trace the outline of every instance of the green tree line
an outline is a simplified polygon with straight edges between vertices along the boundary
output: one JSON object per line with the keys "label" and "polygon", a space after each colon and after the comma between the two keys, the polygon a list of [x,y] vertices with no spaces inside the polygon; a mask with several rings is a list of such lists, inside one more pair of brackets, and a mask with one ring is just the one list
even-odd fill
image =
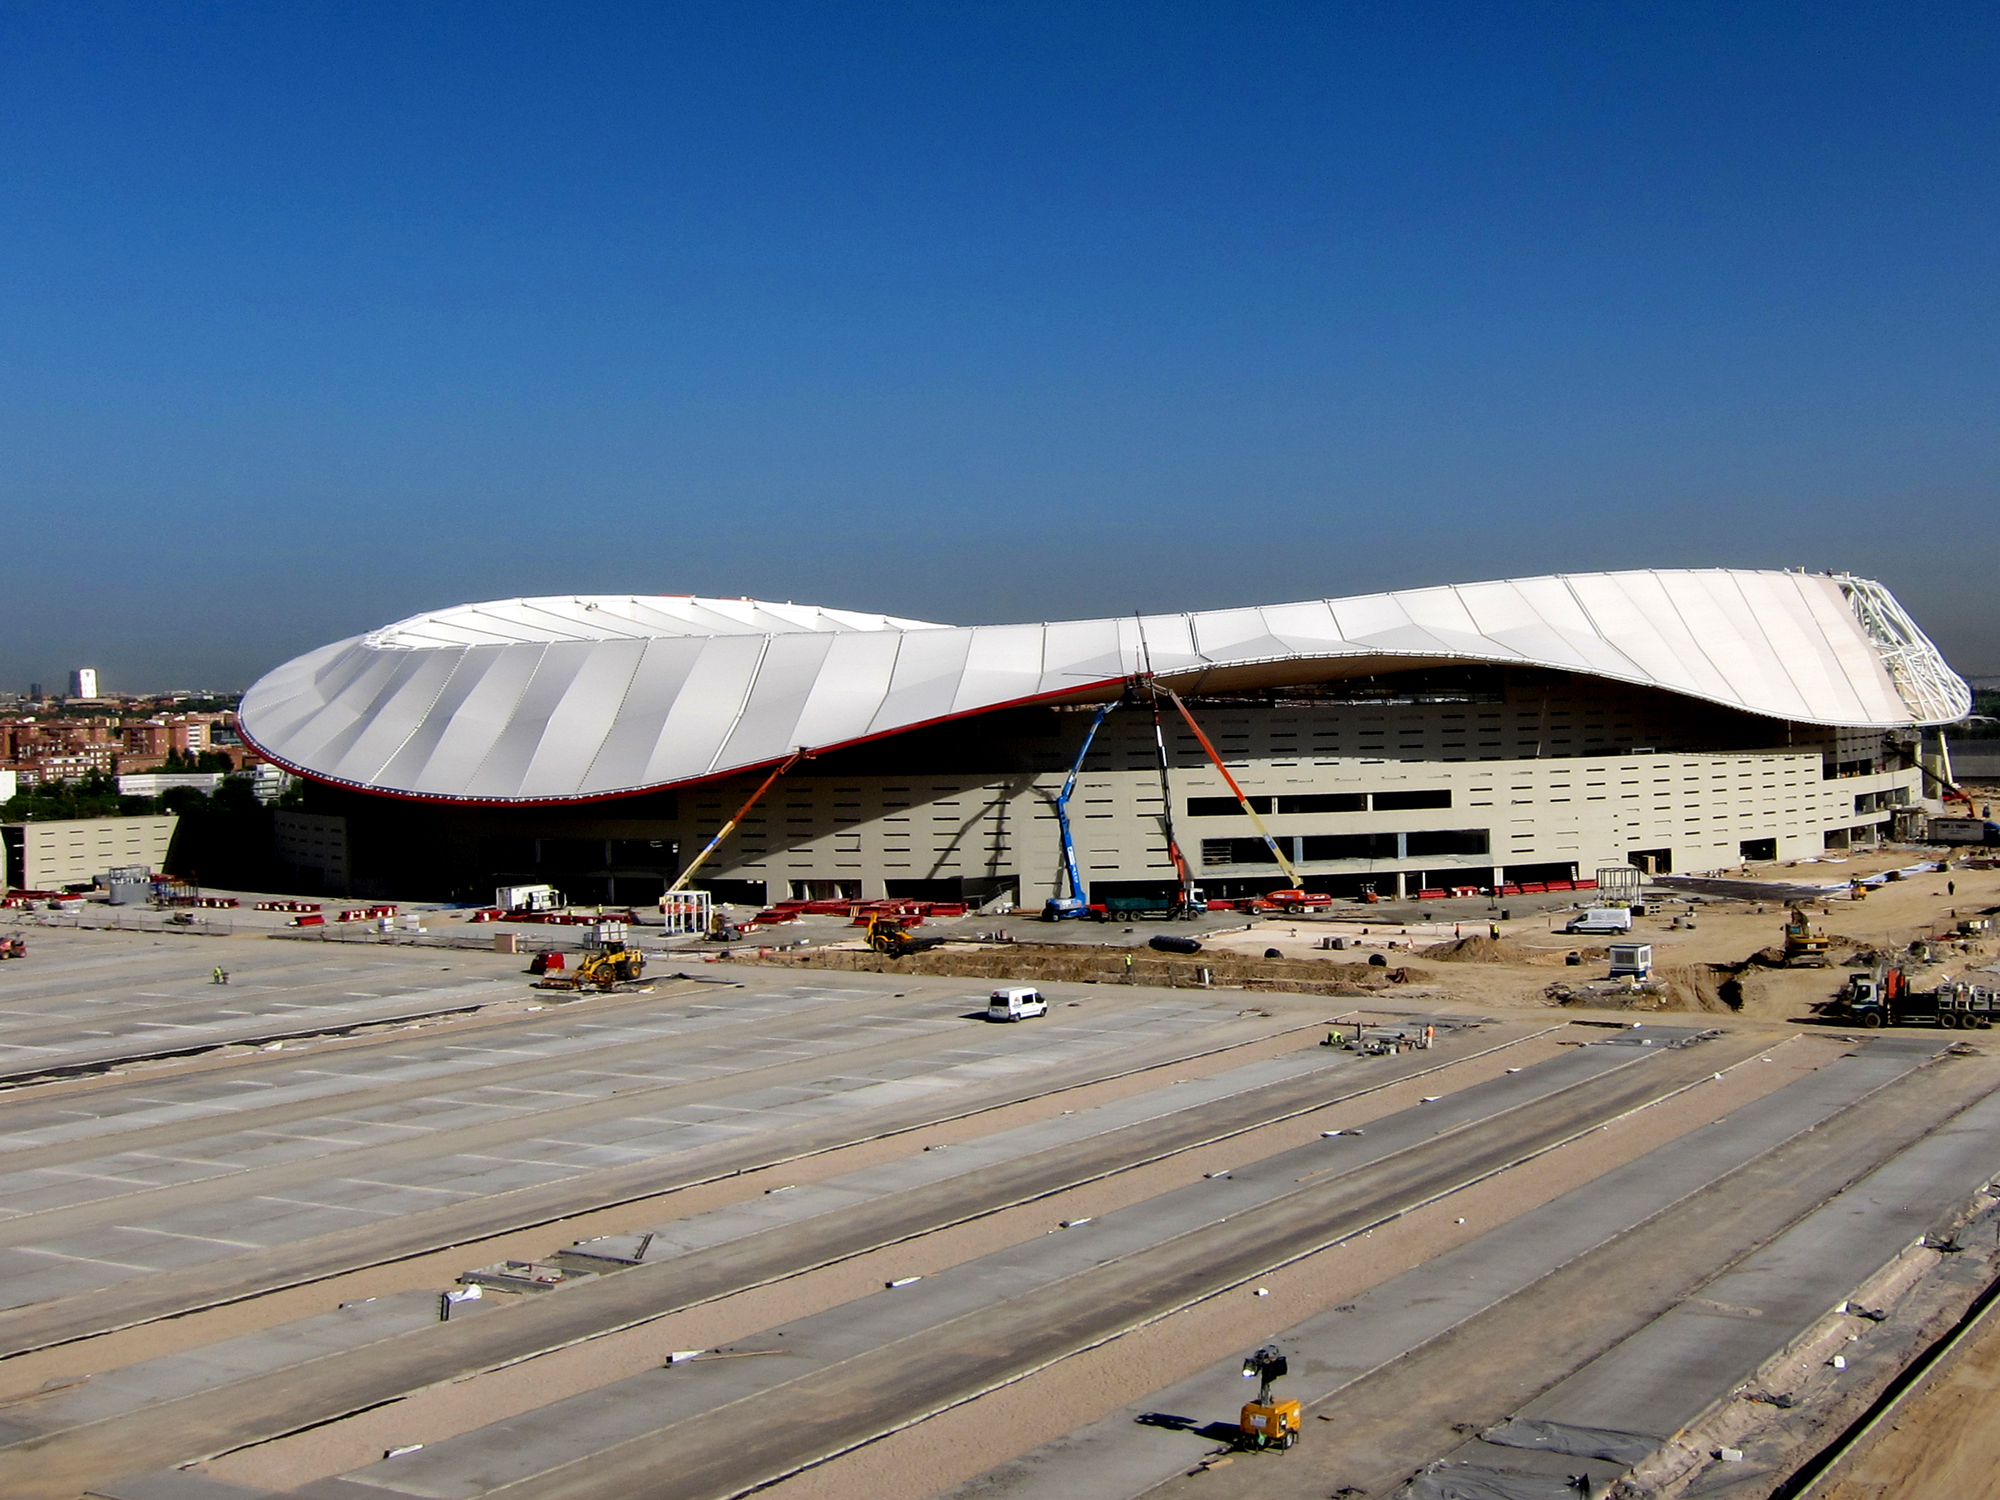
{"label": "green tree line", "polygon": [[[164,813],[187,814],[205,811],[248,811],[259,806],[248,778],[231,778],[223,781],[212,796],[192,787],[170,788],[157,798],[120,794],[115,776],[93,771],[81,777],[22,789],[10,800],[0,805],[0,821],[64,820],[113,816],[144,816]],[[278,806],[295,805],[300,790],[295,786],[279,799]],[[166,769],[206,770],[212,767],[188,765]],[[189,761],[207,758],[190,756]]]}

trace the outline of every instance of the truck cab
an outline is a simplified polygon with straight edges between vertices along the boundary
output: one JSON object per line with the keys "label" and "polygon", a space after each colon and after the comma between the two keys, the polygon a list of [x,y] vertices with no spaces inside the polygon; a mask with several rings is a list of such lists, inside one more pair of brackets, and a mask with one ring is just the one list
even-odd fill
{"label": "truck cab", "polygon": [[1832,1013],[1868,1029],[1901,1023],[1908,1014],[1909,994],[1906,977],[1899,968],[1850,973],[1835,1000]]}
{"label": "truck cab", "polygon": [[990,997],[987,1016],[990,1021],[1012,1021],[1047,1015],[1048,1002],[1036,989],[1029,987],[1010,987],[993,991]]}
{"label": "truck cab", "polygon": [[503,912],[518,911],[542,912],[559,910],[564,904],[561,892],[546,884],[513,885],[496,888],[494,905]]}

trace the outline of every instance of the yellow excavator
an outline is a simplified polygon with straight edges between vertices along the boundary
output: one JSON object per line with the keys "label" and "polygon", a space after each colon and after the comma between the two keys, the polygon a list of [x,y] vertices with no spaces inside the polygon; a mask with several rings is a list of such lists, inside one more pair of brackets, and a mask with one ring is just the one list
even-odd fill
{"label": "yellow excavator", "polygon": [[1809,917],[1802,907],[1792,907],[1784,931],[1783,963],[1788,967],[1826,967],[1829,962],[1828,950],[1831,939],[1814,929]]}

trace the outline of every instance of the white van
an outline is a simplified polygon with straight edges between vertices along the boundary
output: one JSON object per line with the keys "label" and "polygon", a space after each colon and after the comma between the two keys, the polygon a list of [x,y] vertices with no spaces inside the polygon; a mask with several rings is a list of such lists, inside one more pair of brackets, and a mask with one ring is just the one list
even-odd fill
{"label": "white van", "polygon": [[1632,913],[1627,907],[1615,906],[1588,909],[1572,919],[1563,929],[1564,933],[1579,934],[1596,933],[1600,934],[1629,933],[1633,927]]}
{"label": "white van", "polygon": [[989,1020],[1004,1021],[1017,1020],[1046,1015],[1049,1007],[1047,1002],[1036,989],[1015,987],[996,990],[991,994],[987,1016]]}

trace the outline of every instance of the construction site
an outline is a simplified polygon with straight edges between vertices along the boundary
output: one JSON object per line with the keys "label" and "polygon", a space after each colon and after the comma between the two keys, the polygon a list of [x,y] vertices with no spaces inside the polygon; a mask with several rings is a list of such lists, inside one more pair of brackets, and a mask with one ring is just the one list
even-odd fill
{"label": "construction site", "polygon": [[1178,1495],[1486,1500],[1626,1496],[1815,1500],[1986,1493],[2000,1462],[2000,1044],[2000,839],[1987,788],[1955,777],[1937,729],[1967,713],[1966,690],[1884,590],[1846,575],[1700,573],[1536,580],[1214,615],[965,630],[739,601],[510,601],[410,620],[278,668],[244,700],[245,737],[316,786],[345,867],[325,892],[17,892],[0,923],[0,1500],[732,1500],[1170,1500]]}

